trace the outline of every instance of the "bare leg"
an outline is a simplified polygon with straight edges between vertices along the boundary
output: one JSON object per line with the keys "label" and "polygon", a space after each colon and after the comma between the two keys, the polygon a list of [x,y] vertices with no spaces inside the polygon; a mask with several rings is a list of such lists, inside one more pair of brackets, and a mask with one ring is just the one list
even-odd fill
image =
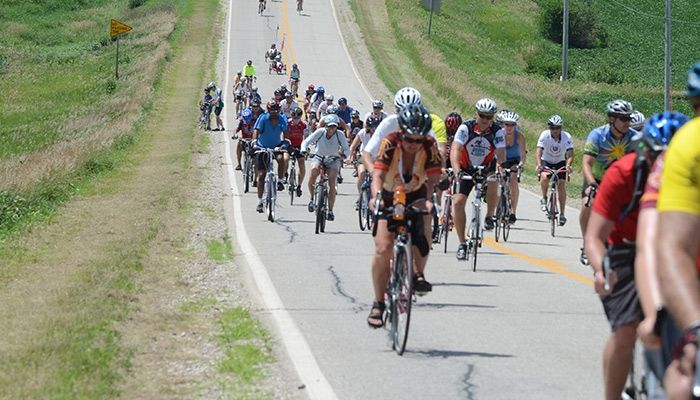
{"label": "bare leg", "polygon": [[336,197],[336,192],[335,185],[337,177],[338,171],[330,168],[327,170],[329,181],[328,179],[329,193],[328,203],[329,205],[329,211],[332,211],[333,209]]}
{"label": "bare leg", "polygon": [[493,216],[498,199],[498,185],[494,182],[489,182],[489,184],[487,187],[487,216]]}
{"label": "bare leg", "polygon": [[631,368],[635,341],[636,323],[632,323],[617,328],[609,337],[604,349],[603,360],[603,367],[605,387],[605,398],[608,400],[619,400],[624,389],[627,376]]}

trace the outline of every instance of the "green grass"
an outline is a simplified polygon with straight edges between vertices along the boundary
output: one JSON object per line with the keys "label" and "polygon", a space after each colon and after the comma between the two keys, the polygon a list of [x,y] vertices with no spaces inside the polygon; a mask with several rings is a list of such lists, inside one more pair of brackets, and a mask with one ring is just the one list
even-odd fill
{"label": "green grass", "polygon": [[219,364],[220,371],[234,376],[238,385],[242,385],[241,391],[246,392],[263,377],[262,366],[272,360],[269,344],[270,338],[266,330],[251,316],[249,311],[243,308],[232,308],[224,311],[219,321],[220,329],[218,340],[226,356]]}
{"label": "green grass", "polygon": [[218,263],[223,263],[229,261],[233,259],[233,253],[231,241],[228,236],[224,236],[221,240],[211,240],[206,242],[207,249],[208,253],[210,259]]}

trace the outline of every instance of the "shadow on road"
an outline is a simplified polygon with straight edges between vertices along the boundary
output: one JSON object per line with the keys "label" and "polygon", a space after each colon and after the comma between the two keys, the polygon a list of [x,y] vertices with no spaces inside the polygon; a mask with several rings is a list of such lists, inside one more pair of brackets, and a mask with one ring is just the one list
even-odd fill
{"label": "shadow on road", "polygon": [[499,287],[499,285],[483,284],[460,283],[450,283],[440,282],[438,283],[432,283],[433,287],[438,286],[452,286],[471,287]]}
{"label": "shadow on road", "polygon": [[426,350],[417,350],[407,349],[404,354],[404,358],[411,355],[422,356],[429,358],[440,358],[463,357],[473,357],[496,358],[511,358],[515,356],[508,354],[463,351],[430,349]]}
{"label": "shadow on road", "polygon": [[448,303],[424,303],[418,302],[414,304],[414,307],[423,308],[439,309],[450,308],[476,308],[493,309],[497,307],[490,305],[470,304]]}

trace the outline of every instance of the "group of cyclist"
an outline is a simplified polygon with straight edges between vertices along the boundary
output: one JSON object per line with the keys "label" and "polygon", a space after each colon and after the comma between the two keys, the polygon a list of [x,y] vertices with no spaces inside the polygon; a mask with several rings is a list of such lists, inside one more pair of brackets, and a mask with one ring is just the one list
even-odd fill
{"label": "group of cyclist", "polygon": [[[668,398],[687,398],[693,375],[700,325],[700,234],[700,117],[700,62],[689,72],[688,96],[697,116],[691,123],[683,114],[666,112],[647,119],[626,100],[614,100],[607,104],[608,123],[590,131],[583,147],[580,225],[583,239],[580,262],[593,268],[595,288],[601,300],[612,331],[604,350],[603,363],[606,399],[619,399],[630,369],[636,337],[640,337],[647,349],[657,351],[659,361],[655,372],[665,380]],[[367,173],[371,176],[372,207],[393,208],[398,197],[405,205],[427,210],[434,208],[433,195],[453,186],[453,221],[459,241],[456,258],[465,259],[466,200],[474,186],[474,180],[458,178],[474,174],[480,165],[487,176],[485,230],[493,229],[498,190],[495,177],[509,174],[512,200],[507,220],[517,222],[518,178],[527,158],[526,144],[517,113],[498,109],[495,101],[486,97],[476,101],[473,115],[467,118],[454,111],[443,118],[427,111],[417,90],[408,86],[399,90],[394,97],[395,112],[388,115],[381,100],[373,100],[371,110],[362,117],[343,96],[337,100],[321,86],[309,85],[300,99],[283,84],[263,108],[257,88],[251,86],[236,129],[244,140],[253,141],[251,148],[276,148],[278,190],[283,190],[288,161],[295,156],[299,165],[294,194],[300,197],[306,173],[305,162],[312,144],[315,148],[308,179],[309,211],[314,212],[313,188],[322,168],[328,173],[329,192],[327,220],[334,220],[335,187],[343,162],[355,166],[358,193]],[[565,178],[571,173],[575,147],[560,115],[552,115],[538,138],[535,165],[541,184],[543,208],[547,202],[549,178],[558,175],[559,225],[567,224]],[[371,272],[374,291],[373,305],[366,322],[373,328],[384,326],[385,292],[389,278],[393,239],[391,216],[376,221],[375,248]],[[433,289],[424,276],[432,234],[429,214],[417,217],[414,231],[415,259],[413,282],[415,293],[424,294]],[[268,161],[258,154],[256,161],[258,196],[257,212],[262,212],[262,185]],[[253,75],[237,76],[233,93],[256,79]],[[239,140],[237,151],[240,171],[243,146]],[[295,65],[293,78],[298,85],[299,73]],[[669,155],[663,153],[670,142]]]}

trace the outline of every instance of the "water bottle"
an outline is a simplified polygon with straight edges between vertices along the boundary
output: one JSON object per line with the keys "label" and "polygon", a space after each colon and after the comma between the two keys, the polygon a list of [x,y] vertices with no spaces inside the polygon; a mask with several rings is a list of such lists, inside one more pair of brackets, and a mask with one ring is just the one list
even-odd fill
{"label": "water bottle", "polygon": [[393,198],[394,208],[393,219],[396,220],[403,221],[405,217],[405,213],[406,197],[405,189],[403,184],[397,184],[395,190]]}

